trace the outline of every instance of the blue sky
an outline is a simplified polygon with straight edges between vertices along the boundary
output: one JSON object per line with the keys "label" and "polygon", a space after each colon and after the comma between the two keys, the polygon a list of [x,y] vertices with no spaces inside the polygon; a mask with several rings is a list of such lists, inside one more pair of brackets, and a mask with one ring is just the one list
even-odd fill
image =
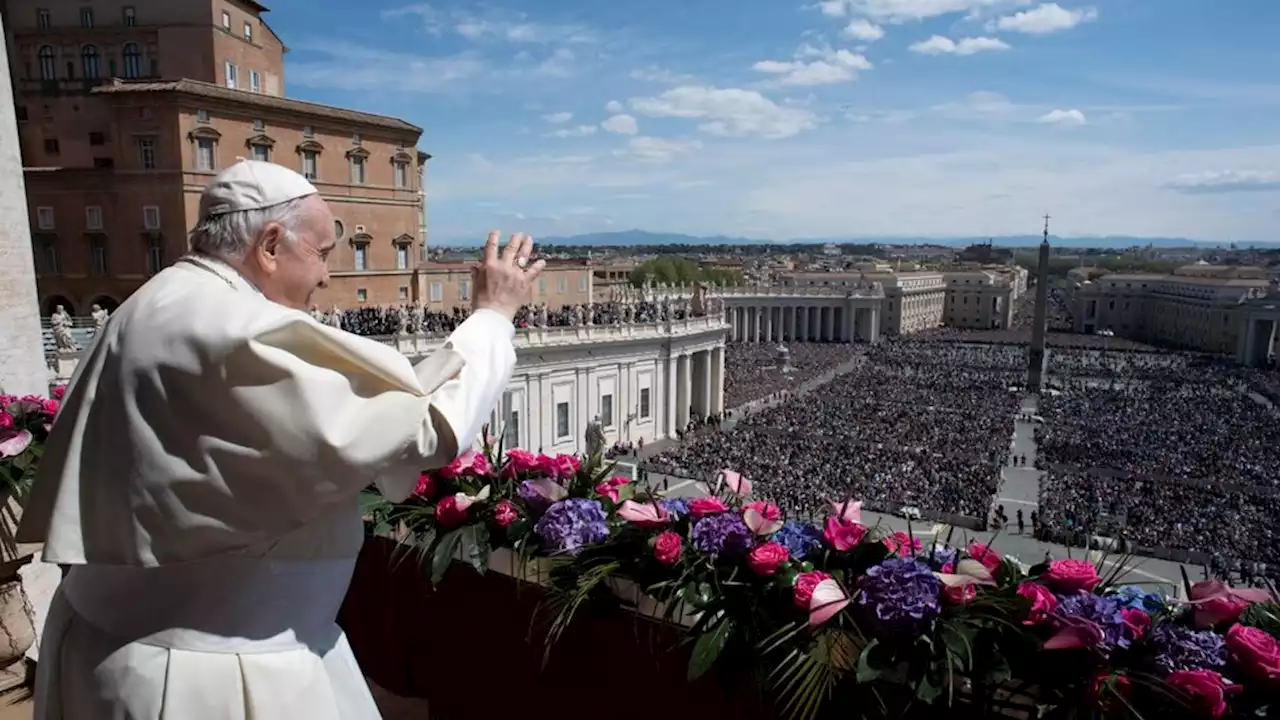
{"label": "blue sky", "polygon": [[536,0],[493,4],[380,0],[274,0],[268,20],[290,48],[285,85],[290,96],[395,115],[426,128],[420,146],[429,153],[429,212],[433,242],[478,238],[490,227],[545,236],[631,228],[786,239],[796,237],[1008,235],[1034,233],[1046,211],[1060,235],[1182,236],[1215,241],[1280,241],[1280,43],[1280,3],[1273,0],[1058,0]]}

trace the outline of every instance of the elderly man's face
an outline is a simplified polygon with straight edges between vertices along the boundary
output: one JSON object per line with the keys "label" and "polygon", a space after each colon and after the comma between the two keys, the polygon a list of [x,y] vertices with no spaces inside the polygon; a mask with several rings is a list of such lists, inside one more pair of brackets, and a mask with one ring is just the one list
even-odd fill
{"label": "elderly man's face", "polygon": [[310,307],[314,290],[327,286],[329,277],[327,261],[336,244],[333,228],[333,217],[325,202],[318,196],[310,196],[302,202],[303,212],[294,231],[294,242],[287,242],[282,227],[270,224],[259,241],[255,253],[262,276],[259,280],[259,288],[266,297],[277,303],[300,310]]}

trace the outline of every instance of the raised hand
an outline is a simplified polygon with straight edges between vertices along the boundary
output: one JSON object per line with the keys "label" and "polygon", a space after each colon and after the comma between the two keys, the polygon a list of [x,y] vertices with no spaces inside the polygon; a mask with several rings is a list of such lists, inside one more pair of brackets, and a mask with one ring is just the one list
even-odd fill
{"label": "raised hand", "polygon": [[529,262],[533,249],[532,238],[522,233],[512,234],[506,248],[499,252],[498,248],[500,236],[499,231],[490,231],[485,244],[482,260],[473,270],[474,288],[472,306],[474,310],[485,308],[496,311],[513,321],[517,310],[529,301],[532,284],[542,272],[546,264],[544,260]]}

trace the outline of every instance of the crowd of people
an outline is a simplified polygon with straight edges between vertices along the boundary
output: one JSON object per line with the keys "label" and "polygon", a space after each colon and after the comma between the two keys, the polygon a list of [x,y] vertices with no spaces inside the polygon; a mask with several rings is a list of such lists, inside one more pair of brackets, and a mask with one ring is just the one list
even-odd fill
{"label": "crowd of people", "polygon": [[[651,301],[590,303],[564,306],[554,310],[545,304],[524,305],[517,313],[515,323],[517,328],[542,327],[567,327],[583,325],[613,325],[632,322],[645,323],[683,319],[697,314],[687,300],[675,300],[668,303]],[[320,321],[352,333],[367,336],[390,336],[406,333],[415,334],[448,335],[470,315],[470,309],[455,307],[448,311],[435,311],[411,304],[371,306],[323,312],[313,308],[312,314]]]}
{"label": "crowd of people", "polygon": [[786,392],[790,392],[853,359],[855,346],[844,344],[818,343],[792,343],[785,345],[790,372],[782,372],[778,346],[769,343],[751,344],[737,343],[726,346],[724,384],[725,404],[726,408],[736,408]]}

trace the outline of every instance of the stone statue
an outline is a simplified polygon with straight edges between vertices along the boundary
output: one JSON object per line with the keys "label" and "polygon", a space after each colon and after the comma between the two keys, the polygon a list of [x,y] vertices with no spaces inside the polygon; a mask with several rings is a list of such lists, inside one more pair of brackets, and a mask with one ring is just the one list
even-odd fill
{"label": "stone statue", "polygon": [[409,308],[409,331],[416,334],[423,332],[424,309],[420,301]]}
{"label": "stone statue", "polygon": [[409,314],[407,310],[404,306],[399,306],[394,310],[396,322],[397,332],[400,335],[409,335]]}
{"label": "stone statue", "polygon": [[542,303],[537,306],[535,314],[535,324],[539,327],[546,327],[548,323],[548,310],[545,303]]}
{"label": "stone statue", "polygon": [[72,320],[63,305],[57,305],[54,312],[50,318],[51,327],[56,346],[59,351],[76,351],[80,349],[71,334]]}
{"label": "stone statue", "polygon": [[326,321],[329,326],[339,329],[342,327],[342,313],[336,305],[333,305],[331,310],[326,317]]}
{"label": "stone statue", "polygon": [[583,307],[584,319],[584,324],[589,326],[594,324],[594,303],[589,302]]}
{"label": "stone statue", "polygon": [[603,451],[606,441],[602,425],[598,414],[588,424],[585,433],[584,438],[586,453],[588,457],[592,456]]}
{"label": "stone statue", "polygon": [[95,335],[100,332],[105,326],[109,318],[110,313],[98,304],[91,305],[91,317],[94,323]]}
{"label": "stone statue", "polygon": [[622,323],[629,324],[633,321],[634,313],[634,306],[629,302],[623,302],[621,309],[621,313]]}

